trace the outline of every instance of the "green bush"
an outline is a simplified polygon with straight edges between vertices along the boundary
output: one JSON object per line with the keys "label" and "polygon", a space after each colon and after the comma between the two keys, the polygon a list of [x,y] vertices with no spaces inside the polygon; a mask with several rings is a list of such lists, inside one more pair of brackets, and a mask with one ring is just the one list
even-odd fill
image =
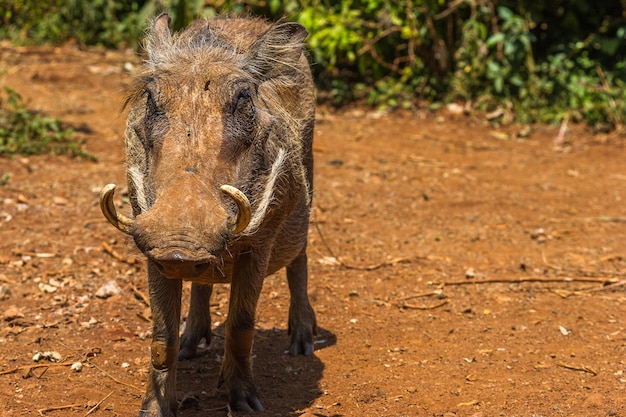
{"label": "green bush", "polygon": [[311,32],[308,39],[321,99],[337,105],[352,101],[388,108],[415,106],[425,100],[435,103],[454,101],[470,101],[478,110],[492,110],[499,107],[512,109],[519,121],[559,122],[564,116],[594,124],[622,125],[625,110],[626,6],[621,0],[608,0],[591,4],[586,0],[347,0],[341,1],[319,0],[146,0],[140,1],[74,0],[68,1],[0,0],[1,34],[22,42],[62,42],[72,37],[82,43],[109,46],[136,45],[148,20],[162,9],[170,11],[176,31],[196,17],[244,13],[277,19],[284,18],[301,22]]}
{"label": "green bush", "polygon": [[59,44],[71,39],[87,45],[99,45],[109,47],[117,47],[128,44],[136,45],[148,17],[141,13],[144,2],[140,1],[78,0],[0,0],[0,37],[10,39],[16,43],[27,45],[47,43]]}
{"label": "green bush", "polygon": [[64,128],[59,120],[30,111],[26,108],[20,95],[11,88],[5,87],[4,94],[0,94],[0,154],[6,154],[11,155],[15,154],[30,155],[47,153],[66,154],[87,159],[95,159],[89,154],[82,148],[84,141],[77,139],[72,129]]}

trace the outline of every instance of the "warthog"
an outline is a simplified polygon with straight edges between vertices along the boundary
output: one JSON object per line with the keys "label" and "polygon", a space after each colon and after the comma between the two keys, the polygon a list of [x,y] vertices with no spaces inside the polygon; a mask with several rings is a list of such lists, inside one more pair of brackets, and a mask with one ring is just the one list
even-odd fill
{"label": "warthog", "polygon": [[[132,236],[139,249],[147,256],[149,292],[153,323],[149,379],[139,416],[171,416],[176,414],[175,379],[177,360],[194,357],[200,339],[211,340],[209,300],[214,283],[230,283],[230,302],[225,328],[225,349],[219,379],[228,393],[230,408],[242,411],[263,411],[253,380],[251,355],[254,333],[256,307],[265,276],[286,267],[291,299],[289,311],[290,354],[312,355],[316,320],[307,295],[307,235],[312,193],[314,88],[303,41],[308,32],[297,23],[270,23],[256,19],[224,18],[197,21],[181,33],[171,34],[167,13],[153,20],[146,39],[147,60],[128,95],[129,114],[126,131],[127,176],[132,218],[117,212],[113,202],[115,184],[106,185],[99,199],[104,216],[121,231]],[[192,280],[190,309],[184,333],[179,339],[182,280]]]}

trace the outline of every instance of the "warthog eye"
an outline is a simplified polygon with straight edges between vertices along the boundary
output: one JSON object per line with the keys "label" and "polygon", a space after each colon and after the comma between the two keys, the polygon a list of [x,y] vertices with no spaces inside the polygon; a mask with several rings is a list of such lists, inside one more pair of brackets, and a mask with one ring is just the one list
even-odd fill
{"label": "warthog eye", "polygon": [[148,144],[151,147],[154,141],[161,137],[167,129],[167,118],[163,110],[159,107],[150,90],[146,90],[146,114],[145,121]]}
{"label": "warthog eye", "polygon": [[225,144],[228,150],[228,154],[234,157],[240,152],[251,145],[257,135],[257,131],[259,123],[257,115],[257,109],[255,103],[255,94],[251,83],[238,81],[233,83],[231,99],[225,105],[223,109],[224,137],[226,140]]}
{"label": "warthog eye", "polygon": [[252,94],[249,88],[246,88],[239,91],[236,97],[236,100],[234,108],[235,115],[243,117],[250,117],[254,116],[255,111],[254,106],[252,99]]}
{"label": "warthog eye", "polygon": [[233,112],[239,133],[244,135],[243,140],[246,142],[253,140],[250,136],[254,131],[256,115],[256,109],[254,104],[251,90],[249,88],[245,88],[237,92],[233,108]]}

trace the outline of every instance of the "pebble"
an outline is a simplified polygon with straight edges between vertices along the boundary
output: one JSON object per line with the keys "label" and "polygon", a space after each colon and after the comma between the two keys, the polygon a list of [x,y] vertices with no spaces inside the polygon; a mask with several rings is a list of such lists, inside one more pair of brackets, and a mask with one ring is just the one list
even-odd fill
{"label": "pebble", "polygon": [[106,299],[114,295],[118,295],[122,294],[122,290],[116,282],[115,280],[110,280],[100,287],[95,294],[95,296],[102,299]]}
{"label": "pebble", "polygon": [[69,200],[63,197],[58,196],[54,196],[52,200],[55,205],[64,206],[68,204],[69,202]]}
{"label": "pebble", "polygon": [[45,293],[52,293],[56,292],[58,288],[56,286],[48,284],[43,283],[39,283],[38,286],[39,290]]}
{"label": "pebble", "polygon": [[80,322],[80,325],[84,328],[91,329],[94,325],[98,323],[97,319],[91,317],[89,321],[84,322]]}
{"label": "pebble", "polygon": [[71,369],[75,372],[81,372],[83,367],[83,364],[80,362],[76,362],[71,365]]}
{"label": "pebble", "polygon": [[62,357],[60,353],[55,351],[47,351],[43,352],[36,352],[33,356],[33,360],[34,362],[38,362],[43,359],[45,359],[51,362],[60,362],[62,361]]}
{"label": "pebble", "polygon": [[17,306],[10,306],[4,311],[3,316],[3,320],[6,321],[11,321],[19,318],[23,318],[25,316],[24,315]]}
{"label": "pebble", "polygon": [[4,285],[0,285],[0,300],[5,300],[9,298],[10,298],[11,294],[10,288]]}

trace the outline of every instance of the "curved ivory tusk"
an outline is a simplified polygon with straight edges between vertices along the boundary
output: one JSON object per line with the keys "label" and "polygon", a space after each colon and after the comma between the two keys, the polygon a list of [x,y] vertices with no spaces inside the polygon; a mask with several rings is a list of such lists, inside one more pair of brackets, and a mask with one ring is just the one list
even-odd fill
{"label": "curved ivory tusk", "polygon": [[116,185],[114,184],[109,184],[104,186],[100,194],[100,207],[106,219],[119,230],[127,234],[131,234],[131,230],[133,229],[135,223],[133,219],[127,217],[117,212],[113,202],[113,198]]}
{"label": "curved ivory tusk", "polygon": [[223,185],[219,188],[222,192],[232,198],[236,203],[238,210],[235,223],[232,229],[232,233],[237,234],[242,232],[248,225],[251,219],[251,206],[249,200],[241,190],[229,185]]}

